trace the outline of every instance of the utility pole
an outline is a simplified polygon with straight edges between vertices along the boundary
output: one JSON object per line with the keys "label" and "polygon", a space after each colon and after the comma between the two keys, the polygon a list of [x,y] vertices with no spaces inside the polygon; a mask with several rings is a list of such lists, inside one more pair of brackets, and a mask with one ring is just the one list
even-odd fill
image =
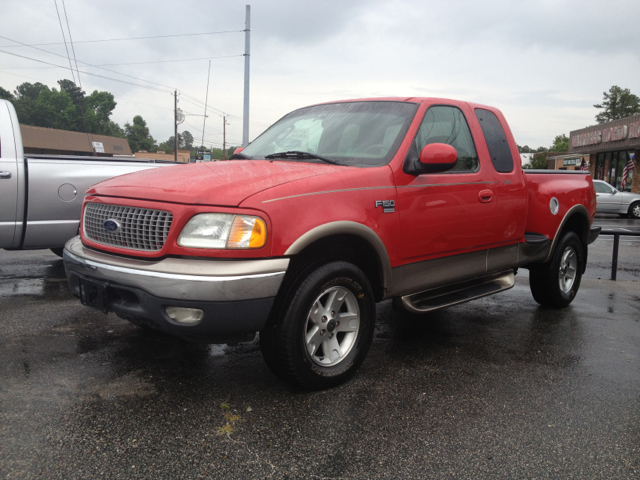
{"label": "utility pole", "polygon": [[226,120],[226,116],[223,116],[223,145],[222,160],[226,160],[226,126],[227,124]]}
{"label": "utility pole", "polygon": [[209,60],[208,67],[208,74],[207,85],[205,101],[205,105],[203,122],[203,126],[201,142],[202,149],[204,150],[204,134],[206,122],[207,115],[208,93],[210,76],[210,72],[211,60]]}
{"label": "utility pole", "polygon": [[249,88],[250,56],[250,5],[246,5],[246,15],[245,38],[245,51],[244,55],[245,59],[244,72],[244,97],[243,120],[243,132],[242,147],[246,147],[249,142]]}
{"label": "utility pole", "polygon": [[177,164],[178,156],[178,121],[177,98],[177,89],[174,92],[174,142],[175,146],[174,151],[174,160]]}

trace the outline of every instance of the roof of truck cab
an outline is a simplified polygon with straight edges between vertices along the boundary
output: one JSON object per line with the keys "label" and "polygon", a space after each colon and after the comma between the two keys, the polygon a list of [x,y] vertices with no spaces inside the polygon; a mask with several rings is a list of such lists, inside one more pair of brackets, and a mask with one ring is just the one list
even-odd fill
{"label": "roof of truck cab", "polygon": [[497,108],[481,104],[470,102],[465,100],[436,97],[370,97],[366,98],[345,99],[318,103],[317,105],[321,105],[337,103],[359,102],[382,101],[396,102],[417,103],[423,103],[436,104],[440,103],[449,104],[466,104],[473,108],[482,108],[491,110],[495,110]]}

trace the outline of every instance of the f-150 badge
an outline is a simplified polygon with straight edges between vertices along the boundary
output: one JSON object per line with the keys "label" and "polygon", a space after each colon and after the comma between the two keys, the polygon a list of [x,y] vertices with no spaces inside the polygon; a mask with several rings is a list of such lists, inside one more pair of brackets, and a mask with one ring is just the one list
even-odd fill
{"label": "f-150 badge", "polygon": [[395,201],[393,200],[379,200],[375,201],[375,207],[377,208],[381,206],[383,207],[383,212],[386,213],[391,213],[395,212]]}

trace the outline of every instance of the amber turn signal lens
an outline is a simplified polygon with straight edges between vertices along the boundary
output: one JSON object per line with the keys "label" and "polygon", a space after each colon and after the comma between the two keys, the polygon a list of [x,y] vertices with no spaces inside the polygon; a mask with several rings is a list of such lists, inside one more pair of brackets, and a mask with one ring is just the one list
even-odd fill
{"label": "amber turn signal lens", "polygon": [[243,216],[236,216],[234,219],[227,244],[227,248],[241,249],[252,248],[259,248],[264,246],[266,242],[266,227],[263,220],[257,217]]}
{"label": "amber turn signal lens", "polygon": [[256,218],[256,220],[252,230],[251,236],[249,244],[249,248],[259,248],[264,246],[266,242],[266,227],[263,220]]}

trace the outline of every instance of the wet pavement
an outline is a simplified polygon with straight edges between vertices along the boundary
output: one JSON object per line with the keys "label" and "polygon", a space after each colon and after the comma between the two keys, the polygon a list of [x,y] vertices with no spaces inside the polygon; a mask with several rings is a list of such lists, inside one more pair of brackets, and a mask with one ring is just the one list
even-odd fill
{"label": "wet pavement", "polygon": [[[389,301],[378,304],[378,321],[373,347],[354,380],[333,390],[311,393],[294,389],[272,375],[262,360],[257,342],[233,346],[197,345],[141,329],[115,316],[81,306],[66,287],[61,260],[47,252],[0,252],[0,478],[365,478],[640,478],[640,241],[621,241],[618,282],[610,282],[611,239],[599,239],[590,249],[590,265],[576,300],[569,308],[557,311],[540,308],[531,297],[525,271],[520,271],[513,290],[418,318],[394,312]],[[604,217],[597,222],[618,225],[627,221]]]}

